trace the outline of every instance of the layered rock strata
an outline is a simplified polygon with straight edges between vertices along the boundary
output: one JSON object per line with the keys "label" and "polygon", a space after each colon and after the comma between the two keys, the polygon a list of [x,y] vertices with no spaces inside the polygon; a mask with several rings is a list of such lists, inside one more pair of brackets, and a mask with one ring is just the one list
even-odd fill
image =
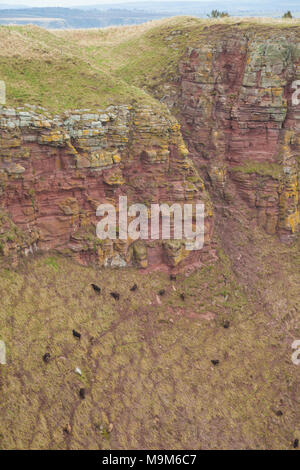
{"label": "layered rock strata", "polygon": [[[0,244],[2,255],[16,262],[19,255],[32,253],[38,250],[55,250],[74,257],[82,263],[96,262],[100,265],[124,266],[134,264],[144,268],[164,264],[171,267],[199,262],[212,254],[212,206],[202,180],[190,159],[177,122],[171,115],[155,111],[150,107],[138,107],[116,106],[93,113],[88,110],[80,110],[60,116],[52,117],[39,108],[31,110],[0,108],[0,201],[1,207]],[[96,236],[97,208],[100,204],[111,203],[118,209],[119,196],[127,196],[129,205],[141,202],[149,208],[156,203],[180,203],[205,203],[205,247],[197,253],[188,251],[184,240],[151,240],[149,234],[149,240],[101,240]]]}
{"label": "layered rock strata", "polygon": [[295,81],[300,80],[300,43],[293,31],[284,37],[265,33],[265,38],[249,31],[225,33],[223,37],[215,40],[212,27],[210,35],[206,34],[199,44],[189,48],[179,66],[179,78],[172,85],[170,94],[164,98],[169,107],[173,110],[182,125],[183,134],[194,162],[207,183],[216,204],[237,207],[242,201],[250,211],[249,219],[255,217],[259,225],[269,234],[278,234],[281,240],[287,242],[293,241],[300,227],[299,207],[300,147],[300,104],[295,101],[296,88]]}

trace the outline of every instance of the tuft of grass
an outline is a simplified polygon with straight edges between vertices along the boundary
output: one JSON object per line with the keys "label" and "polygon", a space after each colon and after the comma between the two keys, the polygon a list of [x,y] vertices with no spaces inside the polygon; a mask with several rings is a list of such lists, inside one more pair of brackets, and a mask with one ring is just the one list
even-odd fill
{"label": "tuft of grass", "polygon": [[57,258],[53,257],[47,257],[49,258],[45,258],[44,263],[46,266],[50,266],[51,267],[56,271],[58,271],[59,267]]}
{"label": "tuft of grass", "polygon": [[234,166],[230,168],[230,172],[239,172],[247,174],[253,174],[255,173],[261,176],[269,176],[275,179],[280,179],[282,176],[282,166],[276,163],[260,162],[248,161],[243,164]]}

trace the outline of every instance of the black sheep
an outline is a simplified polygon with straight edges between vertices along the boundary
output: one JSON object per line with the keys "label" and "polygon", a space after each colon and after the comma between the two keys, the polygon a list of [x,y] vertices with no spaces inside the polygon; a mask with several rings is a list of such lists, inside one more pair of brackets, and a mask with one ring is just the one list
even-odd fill
{"label": "black sheep", "polygon": [[46,363],[48,363],[50,361],[50,357],[51,357],[49,353],[45,353],[43,357],[43,361]]}
{"label": "black sheep", "polygon": [[81,338],[81,334],[75,330],[73,328],[73,336],[79,339]]}
{"label": "black sheep", "polygon": [[91,284],[92,287],[95,292],[100,293],[101,292],[101,288],[94,284]]}
{"label": "black sheep", "polygon": [[211,360],[211,363],[215,366],[219,365],[219,360]]}
{"label": "black sheep", "polygon": [[134,284],[130,289],[130,291],[134,292],[134,290],[135,292],[138,288],[137,284]]}
{"label": "black sheep", "polygon": [[119,300],[120,298],[120,294],[116,292],[111,292],[110,294],[115,300]]}

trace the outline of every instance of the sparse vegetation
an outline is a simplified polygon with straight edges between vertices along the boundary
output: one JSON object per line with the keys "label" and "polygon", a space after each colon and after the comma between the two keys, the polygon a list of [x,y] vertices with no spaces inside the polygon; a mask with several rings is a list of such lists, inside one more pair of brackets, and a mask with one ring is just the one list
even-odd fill
{"label": "sparse vegetation", "polygon": [[[266,308],[259,295],[271,285],[274,293],[284,280],[274,273],[272,255],[264,266],[268,274],[255,281],[256,296],[246,295],[239,280],[234,276],[229,258],[221,249],[218,262],[208,265],[188,276],[178,274],[176,281],[171,281],[166,273],[143,274],[135,269],[101,271],[79,266],[66,257],[40,257],[29,259],[15,271],[0,270],[0,338],[6,341],[8,365],[0,371],[0,448],[5,449],[58,449],[195,448],[210,449],[233,448],[290,448],[298,424],[296,411],[290,401],[297,386],[297,376],[289,363],[287,346],[282,340],[282,328],[293,328],[293,317],[282,320],[282,315]],[[299,284],[299,252],[296,245],[288,257],[286,247],[271,239],[266,251],[257,241],[258,262],[276,249],[277,258],[290,277],[286,287],[290,310],[297,306],[299,297],[292,294]],[[102,288],[100,300],[89,285],[96,280]],[[277,418],[271,408],[277,409],[283,396],[285,402],[280,406],[285,420]],[[184,308],[178,292],[173,290],[172,284],[179,284],[185,295]],[[111,298],[110,293],[117,285],[121,295],[118,303]],[[159,305],[156,294],[162,288],[166,290]],[[71,334],[74,328],[81,332],[80,342]],[[86,391],[85,400],[80,399],[79,393],[83,385]],[[50,361],[46,364],[43,359],[46,352],[50,354]],[[135,282],[139,287],[136,292],[129,291]],[[80,366],[82,377],[73,371]],[[211,361],[219,361],[216,368]]]}
{"label": "sparse vegetation", "polygon": [[281,17],[284,19],[292,19],[293,17],[290,11],[288,11]]}
{"label": "sparse vegetation", "polygon": [[231,172],[239,172],[247,174],[257,174],[263,176],[270,176],[276,179],[280,179],[282,176],[282,166],[278,164],[274,163],[260,162],[248,161],[241,165],[237,165],[231,168]]}
{"label": "sparse vegetation", "polygon": [[229,17],[229,14],[227,12],[216,10],[218,9],[213,9],[215,10],[212,10],[210,14],[206,15],[210,18],[222,18]]}

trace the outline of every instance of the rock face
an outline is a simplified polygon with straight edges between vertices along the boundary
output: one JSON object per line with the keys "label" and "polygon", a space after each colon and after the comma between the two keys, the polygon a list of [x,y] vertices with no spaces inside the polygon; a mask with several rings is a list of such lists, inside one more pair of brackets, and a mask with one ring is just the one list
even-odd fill
{"label": "rock face", "polygon": [[[190,159],[176,120],[166,112],[166,116],[147,107],[133,109],[125,106],[119,106],[93,113],[86,110],[80,110],[60,116],[51,117],[38,110],[25,111],[5,108],[1,109],[0,182],[1,224],[0,238],[2,254],[16,263],[19,254],[28,254],[40,250],[55,250],[74,257],[82,263],[96,262],[100,265],[124,266],[134,263],[144,268],[164,264],[174,267],[180,264],[188,264],[204,260],[213,254],[211,242],[212,230],[212,206],[202,180]],[[204,202],[206,209],[206,241],[204,249],[196,254],[187,250],[184,241],[145,240],[141,241],[99,240],[96,235],[96,211],[99,204],[109,203],[118,208],[119,196],[128,196],[128,205],[142,203],[149,207],[153,203],[167,203]]]}
{"label": "rock face", "polygon": [[[278,235],[282,241],[291,242],[299,230],[299,178],[300,104],[294,100],[295,82],[300,79],[300,39],[292,28],[281,37],[278,33],[263,34],[251,27],[239,29],[235,26],[216,25],[202,30],[198,42],[194,40],[179,61],[177,78],[166,84],[163,100],[172,113],[161,108],[117,106],[95,112],[80,110],[50,117],[45,111],[38,108],[32,110],[0,108],[0,245],[2,254],[16,262],[19,254],[27,254],[36,250],[57,250],[85,263],[94,261],[102,265],[123,266],[135,263],[144,268],[165,264],[173,267],[202,262],[214,255],[213,232],[213,213],[222,218],[226,206],[230,213],[243,210],[249,218],[269,234]],[[113,203],[117,208],[119,196],[128,196],[128,204],[143,203],[150,207],[151,203],[205,202],[205,243],[203,251],[189,253],[183,241],[101,241],[95,236],[96,210],[100,203]]]}
{"label": "rock face", "polygon": [[221,37],[217,26],[209,28],[209,33],[205,33],[199,44],[189,48],[179,66],[180,72],[179,80],[172,84],[172,94],[164,99],[170,107],[175,109],[193,161],[209,185],[211,194],[218,205],[226,203],[234,208],[245,202],[251,218],[255,217],[259,225],[269,234],[278,234],[282,241],[292,241],[299,229],[299,177],[300,105],[293,102],[294,82],[300,78],[300,40],[295,37],[295,32],[285,33],[284,38],[273,34],[263,36],[252,30],[234,32],[234,26]]}

